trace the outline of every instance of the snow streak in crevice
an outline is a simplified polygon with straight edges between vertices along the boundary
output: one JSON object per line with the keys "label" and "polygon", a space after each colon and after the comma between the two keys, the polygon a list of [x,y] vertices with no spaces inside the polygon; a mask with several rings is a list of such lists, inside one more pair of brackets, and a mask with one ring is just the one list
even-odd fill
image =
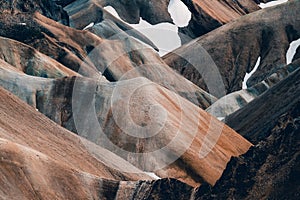
{"label": "snow streak in crevice", "polygon": [[160,179],[162,178],[158,176],[154,173],[150,172],[143,172],[145,173],[149,176],[157,180]]}
{"label": "snow streak in crevice", "polygon": [[94,26],[94,22],[91,23],[84,28],[82,29],[85,30]]}
{"label": "snow streak in crevice", "polygon": [[297,48],[300,47],[300,39],[296,40],[290,43],[290,45],[286,55],[287,64],[290,64],[292,61],[294,57],[294,56],[296,53]]}
{"label": "snow streak in crevice", "polygon": [[258,5],[262,8],[265,8],[275,6],[289,1],[287,0],[276,0],[278,1],[273,1],[266,3],[261,3]]}
{"label": "snow streak in crevice", "polygon": [[246,89],[248,88],[246,82],[247,84],[247,82],[251,76],[255,73],[259,66],[260,65],[261,57],[258,57],[257,61],[254,68],[253,69],[250,73],[246,73],[246,74],[243,81],[242,88],[242,89]]}

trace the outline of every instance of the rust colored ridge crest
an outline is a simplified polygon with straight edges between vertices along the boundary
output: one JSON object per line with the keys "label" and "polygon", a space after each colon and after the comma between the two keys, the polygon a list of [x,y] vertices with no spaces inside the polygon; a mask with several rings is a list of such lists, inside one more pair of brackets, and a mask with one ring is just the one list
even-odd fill
{"label": "rust colored ridge crest", "polygon": [[53,59],[41,53],[29,46],[17,41],[11,39],[0,37],[0,56],[1,62],[6,62],[18,70],[23,72],[28,75],[37,76],[48,78],[59,78],[67,76],[80,76],[79,74],[67,68]]}
{"label": "rust colored ridge crest", "polygon": [[199,37],[227,23],[237,19],[244,15],[251,13],[260,9],[256,3],[252,0],[240,0],[236,1],[230,0],[182,0],[188,7],[192,14],[192,18],[187,26],[179,29],[181,39],[183,44],[193,39]]}
{"label": "rust colored ridge crest", "polygon": [[2,21],[3,27],[0,31],[0,35],[4,37],[13,39],[26,44],[34,48],[38,51],[54,59],[66,67],[77,73],[81,68],[81,75],[91,77],[101,78],[101,75],[95,66],[87,58],[83,64],[83,62],[88,54],[89,50],[100,44],[102,39],[87,31],[82,31],[70,28],[52,20],[38,13],[31,14],[27,13],[21,13],[18,15],[6,16],[6,18]]}

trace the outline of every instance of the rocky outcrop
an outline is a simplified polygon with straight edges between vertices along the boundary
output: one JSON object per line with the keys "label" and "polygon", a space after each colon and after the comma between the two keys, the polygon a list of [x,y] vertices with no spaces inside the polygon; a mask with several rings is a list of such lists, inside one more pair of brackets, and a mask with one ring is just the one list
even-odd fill
{"label": "rocky outcrop", "polygon": [[230,0],[220,0],[222,1],[214,0],[182,0],[188,7],[192,14],[192,18],[189,23],[188,27],[181,28],[179,29],[182,43],[186,43],[192,39],[199,37],[215,29],[248,13],[256,11],[260,9],[257,5],[253,0],[240,0],[236,1]]}
{"label": "rocky outcrop", "polygon": [[[275,122],[271,127],[267,126],[268,130],[264,137],[259,137],[259,143],[250,149],[247,153],[237,158],[232,158],[223,174],[221,178],[214,187],[206,186],[201,186],[195,194],[195,199],[281,199],[298,199],[300,195],[300,183],[298,178],[300,174],[300,163],[299,159],[300,153],[299,132],[300,122],[299,118],[300,114],[300,102],[298,98],[298,102],[282,115],[274,121],[270,117],[269,122]],[[257,122],[252,122],[253,127],[257,126]],[[258,109],[266,110],[264,105]],[[269,102],[274,100],[264,99]],[[261,114],[256,116],[261,119]]]}
{"label": "rocky outcrop", "polygon": [[139,199],[156,200],[163,200],[168,199],[172,200],[183,199],[190,199],[193,195],[193,188],[177,180],[173,179],[162,179],[154,181],[148,181],[130,182],[132,183],[124,182],[119,183],[119,190],[115,198],[111,199],[119,199],[121,200],[126,199],[141,200]]}
{"label": "rocky outcrop", "polygon": [[168,10],[169,0],[151,0],[147,1],[139,0],[135,0],[129,3],[128,2],[124,2],[112,0],[106,0],[103,6],[112,5],[110,6],[114,7],[119,14],[122,19],[132,24],[137,23],[139,22],[140,18],[142,18],[149,22],[151,24],[155,24],[163,22],[172,22],[171,16],[168,12]]}
{"label": "rocky outcrop", "polygon": [[[290,1],[290,2],[277,6],[261,10],[250,14],[220,28],[192,42],[181,47],[168,55],[164,56],[164,61],[173,68],[200,87],[207,89],[205,78],[200,72],[208,72],[214,68],[211,63],[205,60],[208,60],[206,52],[210,55],[211,59],[216,65],[221,76],[225,88],[226,94],[242,89],[242,82],[246,73],[251,71],[254,67],[260,55],[261,61],[257,70],[247,82],[248,88],[265,79],[278,69],[286,64],[286,55],[290,42],[300,37],[299,35],[300,29],[299,23],[300,17],[297,11],[300,5],[299,1]],[[247,41],[251,38],[251,42]]]}
{"label": "rocky outcrop", "polygon": [[[1,14],[1,17],[8,17],[11,15],[17,15],[21,13],[33,14],[35,12],[39,12],[45,16],[50,18],[63,24],[68,25],[69,23],[69,18],[67,14],[60,5],[57,5],[54,0],[45,1],[41,0],[8,0],[10,1],[1,0],[0,2],[1,6],[0,10]],[[3,21],[5,20],[0,20]]]}
{"label": "rocky outcrop", "polygon": [[[111,15],[112,14],[106,13],[110,17],[105,17],[102,21],[95,24],[89,28],[85,29],[95,33],[102,38],[110,40],[114,40],[118,39],[119,40],[123,40],[131,36],[136,39],[144,43],[149,45],[158,52],[158,47],[155,46],[152,42],[152,41],[138,31],[134,29],[130,26],[124,23]],[[107,12],[104,9],[103,12]]]}
{"label": "rocky outcrop", "polygon": [[221,98],[208,108],[206,110],[207,112],[220,119],[223,119],[246,105],[260,95],[268,90],[268,89],[276,84],[285,78],[300,67],[300,58],[292,63],[280,69],[262,82],[261,82],[257,84],[252,87],[246,89],[231,93]]}

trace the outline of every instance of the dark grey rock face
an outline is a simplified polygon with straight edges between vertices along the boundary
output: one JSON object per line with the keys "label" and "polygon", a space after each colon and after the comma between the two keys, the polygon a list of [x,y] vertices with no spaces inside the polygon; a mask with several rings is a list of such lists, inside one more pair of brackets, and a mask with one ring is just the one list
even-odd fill
{"label": "dark grey rock face", "polygon": [[261,139],[266,137],[267,133],[273,128],[275,123],[278,121],[279,117],[293,108],[298,105],[300,94],[300,69],[298,69],[289,76],[274,86],[265,93],[257,98],[241,109],[230,115],[225,119],[226,123],[227,124],[249,140],[254,143],[258,143]]}
{"label": "dark grey rock face", "polygon": [[[269,199],[298,199],[300,196],[300,183],[299,179],[300,173],[300,128],[300,101],[299,101],[286,112],[277,119],[270,129],[269,127],[267,132],[261,135],[256,135],[256,138],[260,141],[245,154],[242,156],[232,159],[229,163],[221,178],[214,187],[207,186],[203,186],[198,189],[195,195],[195,199],[260,199],[264,198]],[[253,122],[251,126],[255,127],[257,123]],[[261,134],[258,129],[258,134]]]}
{"label": "dark grey rock face", "polygon": [[41,0],[11,0],[5,1],[7,0],[1,0],[0,3],[1,7],[0,9],[2,18],[4,16],[14,15],[20,13],[30,13],[39,12],[45,16],[50,18],[56,21],[58,21],[66,25],[70,24],[69,23],[69,18],[66,12],[66,11],[63,10],[62,6],[56,4],[55,1],[51,0],[47,1]]}

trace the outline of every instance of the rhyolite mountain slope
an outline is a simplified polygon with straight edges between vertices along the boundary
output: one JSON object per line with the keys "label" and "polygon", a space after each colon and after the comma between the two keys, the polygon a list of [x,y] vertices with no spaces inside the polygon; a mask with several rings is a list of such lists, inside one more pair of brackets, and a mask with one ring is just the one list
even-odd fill
{"label": "rhyolite mountain slope", "polygon": [[242,83],[246,73],[249,73],[254,67],[259,57],[261,57],[261,61],[257,69],[247,82],[249,87],[254,85],[268,77],[278,69],[286,64],[286,53],[291,42],[299,38],[300,26],[300,17],[298,13],[300,2],[296,0],[285,3],[274,7],[263,9],[240,18],[231,23],[225,25],[205,35],[186,44],[174,51],[164,56],[164,60],[167,64],[200,87],[204,88],[208,91],[207,86],[202,76],[198,71],[205,70],[209,70],[214,67],[205,62],[204,57],[197,55],[204,50],[209,54],[216,65],[224,83],[226,94],[242,89]]}
{"label": "rhyolite mountain slope", "polygon": [[[111,181],[69,169],[67,166],[59,164],[62,154],[65,161],[65,150],[52,153],[51,148],[57,150],[57,145],[64,141],[63,148],[67,148],[66,138],[73,137],[71,133],[59,134],[55,137],[67,137],[62,140],[58,138],[54,145],[49,149],[47,145],[53,138],[50,130],[44,128],[48,122],[51,129],[62,129],[9,93],[1,89],[2,104],[1,109],[1,139],[1,144],[2,164],[1,172],[6,181],[1,185],[8,198],[12,195],[23,198],[77,198],[94,197],[110,199],[122,199],[126,198],[139,199],[145,198],[152,199],[165,199],[167,194],[169,199],[188,199],[192,198],[197,199],[227,198],[231,197],[238,198],[258,198],[262,197],[296,199],[298,194],[299,185],[297,177],[299,165],[298,156],[299,144],[299,105],[295,105],[290,111],[280,117],[270,130],[265,139],[256,146],[251,148],[249,152],[241,157],[232,159],[222,177],[212,189],[208,186],[202,186],[193,193],[191,188],[175,180],[163,180],[148,182],[121,182]],[[20,129],[27,134],[27,130],[36,136],[15,132]],[[61,184],[70,189],[66,192],[59,189]],[[27,181],[22,184],[17,184],[22,176]],[[70,147],[73,153],[75,146],[78,150],[78,142]],[[28,113],[32,116],[20,116],[19,113]],[[16,119],[13,110],[18,113],[19,118]],[[30,173],[41,169],[43,173]],[[13,131],[11,126],[13,122],[19,124],[14,126]],[[54,155],[55,161],[47,157]],[[40,152],[27,147],[37,148]],[[44,134],[37,134],[36,130],[40,131]],[[12,132],[19,133],[12,137]],[[19,174],[21,171],[21,175],[16,176],[10,174]],[[44,122],[39,126],[41,118]],[[274,146],[278,147],[275,153]],[[52,184],[54,179],[57,185]],[[14,165],[16,161],[20,165]],[[30,110],[25,112],[21,109]],[[75,184],[76,190],[72,189]],[[257,125],[252,122],[253,127]],[[14,187],[8,185],[13,183]],[[18,180],[13,178],[18,176]]]}
{"label": "rhyolite mountain slope", "polygon": [[[167,197],[170,199],[188,199],[191,195],[192,191],[192,187],[173,179],[164,179],[155,181],[150,177],[119,157],[108,151],[81,138],[61,127],[47,118],[9,92],[0,87],[0,112],[1,116],[0,121],[0,154],[1,158],[0,163],[0,199],[8,199],[109,199],[116,199],[120,200],[127,199],[164,199]],[[133,172],[129,173],[122,172],[122,168]],[[116,168],[111,168],[112,164]],[[116,170],[119,166],[120,171]]]}
{"label": "rhyolite mountain slope", "polygon": [[[47,79],[20,74],[2,65],[0,77],[0,84],[21,98],[60,125],[78,134],[119,155],[144,171],[153,171],[161,177],[173,177],[194,186],[206,182],[213,184],[220,176],[231,156],[235,156],[245,153],[251,144],[229,128],[193,104],[168,90],[144,78],[134,78],[118,82],[117,84],[77,77],[58,79]],[[168,151],[147,155],[134,156],[133,153],[144,153],[159,149],[167,146]],[[210,142],[214,143],[214,147],[210,147]],[[107,143],[106,136],[112,144]],[[200,158],[201,151],[204,157]],[[123,111],[129,109],[130,113]],[[147,138],[136,138],[138,136]],[[126,134],[135,134],[135,136]]]}
{"label": "rhyolite mountain slope", "polygon": [[[88,31],[82,30],[78,30],[65,26],[45,17],[38,13],[36,13],[31,16],[27,15],[21,16],[11,16],[11,20],[15,20],[14,24],[4,21],[4,29],[0,29],[0,35],[25,43],[43,53],[53,58],[68,68],[84,76],[99,79],[103,79],[102,74],[112,81],[116,81],[122,77],[145,77],[173,91],[204,109],[205,109],[217,100],[211,95],[176,73],[150,48],[131,38],[124,40],[106,40]],[[27,23],[21,35],[13,34],[14,26],[17,26],[21,22]],[[163,74],[169,74],[163,78],[161,78]]]}
{"label": "rhyolite mountain slope", "polygon": [[[104,178],[118,180],[128,180],[151,179],[150,177],[131,165],[123,159],[104,149],[91,143],[58,125],[12,94],[1,87],[1,117],[0,121],[1,125],[1,131],[0,135],[1,139],[9,141],[39,152],[47,156],[51,160],[55,161],[62,165],[97,176]],[[131,168],[132,173],[123,172],[120,167],[119,170],[113,169],[109,167],[113,162],[117,166]],[[93,155],[87,147],[89,145],[94,148]],[[86,162],[81,162],[83,158]]]}
{"label": "rhyolite mountain slope", "polygon": [[[299,199],[299,157],[299,48],[290,65],[286,65],[285,55],[290,42],[299,38],[299,0],[294,0],[284,4],[259,11],[258,0],[190,0],[182,0],[192,13],[192,19],[187,27],[179,30],[193,38],[205,34],[162,58],[155,51],[156,47],[151,40],[124,22],[137,23],[141,17],[152,24],[172,21],[168,10],[169,0],[148,1],[82,0],[26,0],[0,1],[0,178],[0,199],[211,199]],[[257,61],[261,57],[258,69],[249,80],[247,91],[240,90],[245,73],[251,71]],[[223,112],[227,125],[218,120],[210,114],[211,110]],[[113,6],[124,21],[119,20],[105,10],[104,6]],[[250,101],[247,96],[243,101],[245,94],[252,95]],[[227,97],[232,100],[225,103]]]}
{"label": "rhyolite mountain slope", "polygon": [[[167,161],[171,159],[170,163],[165,163],[164,157],[154,156],[149,160],[138,156],[135,161],[130,158],[130,154],[118,154],[144,170],[153,171],[163,177],[174,177],[195,186],[205,182],[212,184],[218,179],[231,156],[237,156],[247,151],[251,144],[229,128],[225,126],[196,106],[197,104],[206,109],[216,99],[179,75],[166,65],[153,50],[146,48],[137,41],[129,38],[124,41],[120,40],[106,40],[88,31],[77,30],[58,23],[38,13],[22,13],[5,17],[17,20],[13,23],[4,22],[4,27],[1,31],[2,35],[15,40],[3,39],[12,51],[18,52],[20,41],[57,60],[48,60],[49,64],[57,62],[75,72],[65,76],[78,76],[76,72],[89,78],[78,79],[82,84],[78,100],[84,97],[82,105],[91,99],[86,99],[90,91],[86,87],[90,85],[98,88],[95,99],[99,123],[111,141],[117,144],[119,148],[139,153],[146,152],[152,148],[156,149],[168,144],[176,135],[179,130],[181,140],[174,142],[165,156]],[[60,125],[93,141],[109,149],[108,143],[100,140],[101,130],[91,130],[83,135],[78,128],[74,119],[74,110],[81,107],[73,106],[75,77],[67,77],[60,79],[50,79],[59,77],[50,76],[52,72],[47,72],[47,66],[39,65],[33,69],[44,71],[44,78],[29,76],[30,75],[39,76],[39,73],[22,73],[12,69],[17,61],[9,57],[3,51],[3,66],[1,66],[1,85],[21,98]],[[168,117],[165,125],[158,136],[145,140],[126,136],[125,132],[115,121],[117,116],[125,123],[134,123],[142,127],[149,125],[148,129],[159,130],[163,122],[151,124],[151,107],[155,107],[160,105],[157,115]],[[119,92],[125,94],[124,98],[130,94],[130,87],[134,86],[138,88],[144,84],[149,86],[144,91],[140,89],[132,103],[132,109],[131,113],[136,116],[134,122],[122,110],[127,106],[109,105],[115,101],[113,97],[115,90],[122,88]],[[37,53],[27,46],[23,45],[25,50],[21,64],[15,67],[26,69],[26,58],[31,59],[32,63],[37,63]],[[208,142],[216,143],[216,147],[210,150],[216,153],[211,153],[204,159],[195,159],[198,164],[191,159],[197,157],[201,149],[206,153]],[[25,33],[21,36],[14,34],[14,24],[25,23]],[[210,131],[218,137],[220,133],[220,140],[207,138],[206,134]],[[119,81],[116,83],[110,83],[103,77],[101,72],[111,81]],[[115,55],[118,51],[122,56],[116,61]],[[193,102],[194,104],[177,95],[178,94]],[[187,124],[180,122],[183,116]],[[189,149],[186,153],[180,149],[184,149]],[[177,162],[171,158],[180,158]],[[119,114],[112,115],[113,110]],[[189,116],[189,111],[194,117]],[[202,120],[197,120],[200,115]],[[140,78],[142,76],[150,79]],[[196,167],[203,164],[201,168]],[[138,129],[133,131],[138,133]]]}

